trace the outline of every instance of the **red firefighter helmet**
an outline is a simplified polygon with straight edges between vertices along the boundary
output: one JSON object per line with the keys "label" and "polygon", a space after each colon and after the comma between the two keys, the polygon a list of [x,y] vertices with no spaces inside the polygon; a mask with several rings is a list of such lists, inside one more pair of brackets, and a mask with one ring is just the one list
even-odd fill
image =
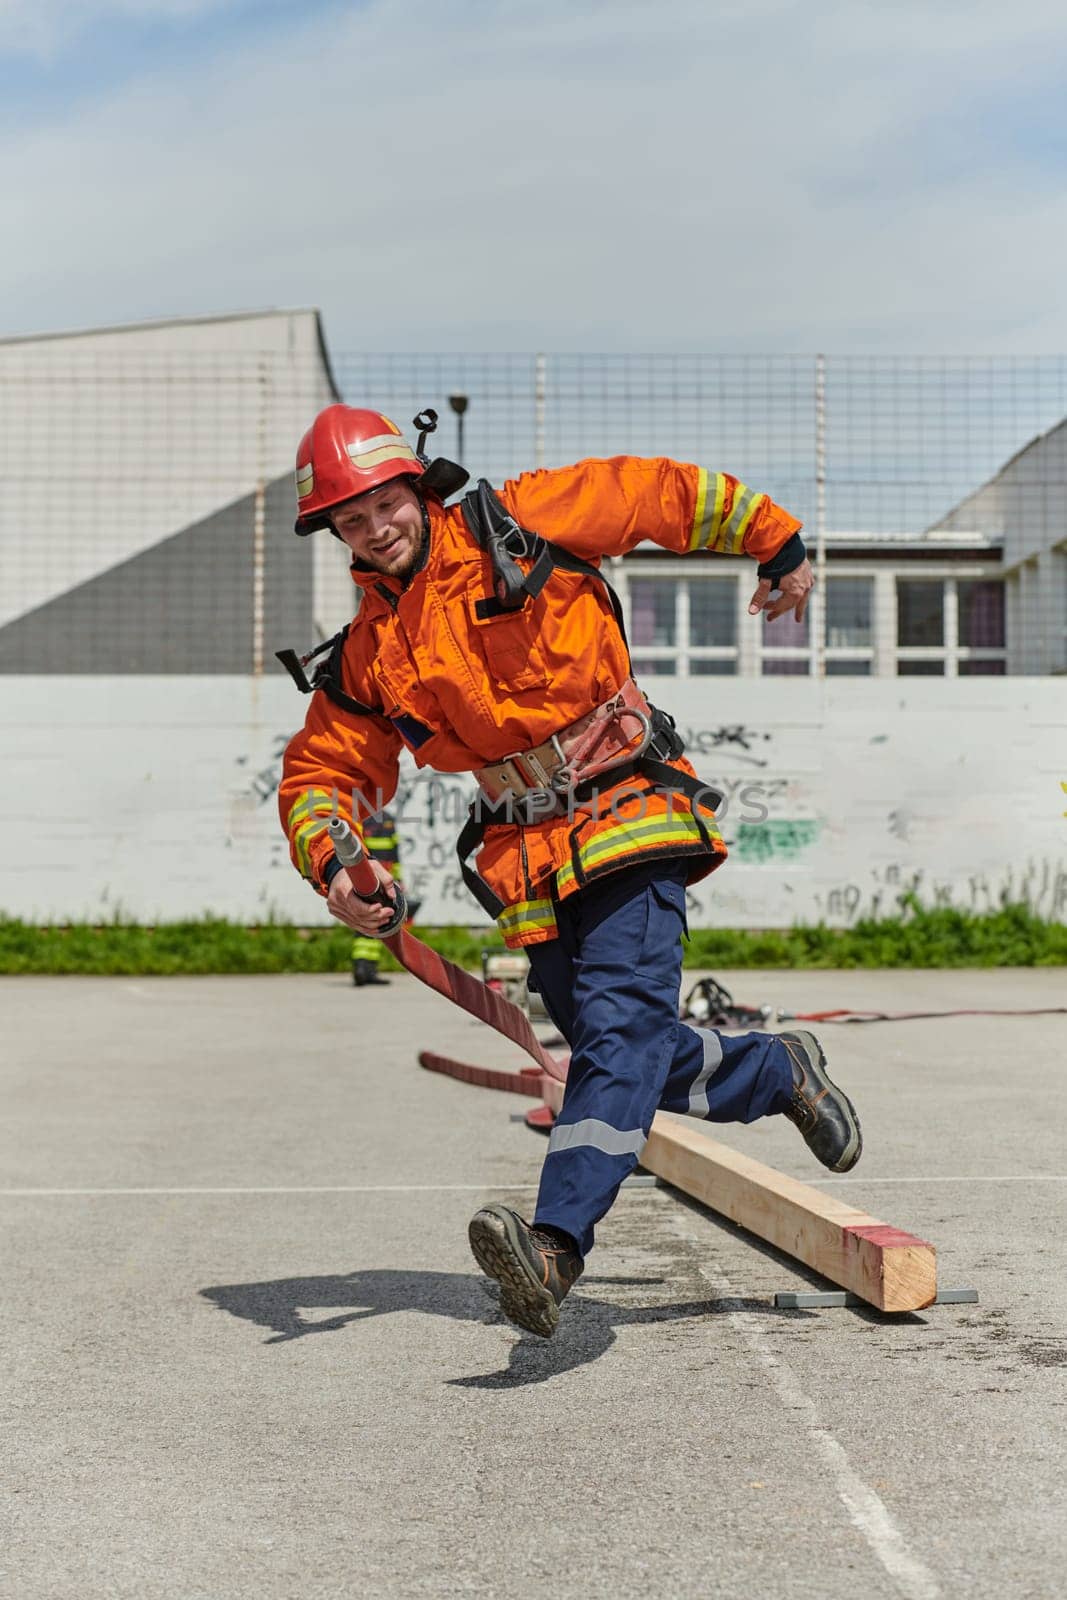
{"label": "red firefighter helmet", "polygon": [[320,412],[301,441],[297,451],[296,486],[298,509],[295,531],[300,537],[330,525],[329,510],[398,476],[420,477],[425,470],[422,464],[396,424],[379,412],[332,404]]}

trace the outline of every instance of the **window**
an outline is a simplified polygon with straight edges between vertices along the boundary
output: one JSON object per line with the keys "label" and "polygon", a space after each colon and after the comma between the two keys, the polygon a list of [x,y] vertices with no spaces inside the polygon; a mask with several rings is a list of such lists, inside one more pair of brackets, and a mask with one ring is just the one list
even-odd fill
{"label": "window", "polygon": [[789,612],[771,622],[766,615],[749,616],[747,608],[753,585],[750,570],[668,559],[653,572],[648,563],[625,565],[620,587],[627,611],[630,646],[637,676],[707,677],[752,674],[763,676],[811,676],[815,667],[814,622],[825,626],[825,674],[829,677],[864,677],[893,671],[902,676],[1002,676],[1007,670],[1005,585],[996,568],[984,565],[918,564],[913,559],[879,567],[851,555],[844,570],[833,568],[801,623]]}
{"label": "window", "polygon": [[677,581],[670,579],[642,578],[630,580],[630,604],[631,614],[630,633],[632,646],[638,650],[644,647],[676,646],[677,640],[676,613]]}
{"label": "window", "polygon": [[793,657],[764,655],[762,662],[762,675],[810,675],[810,659],[806,656],[797,655]]}
{"label": "window", "polygon": [[944,584],[939,581],[897,578],[898,647],[944,647]]}
{"label": "window", "polygon": [[943,659],[930,659],[898,658],[897,665],[897,676],[925,675],[930,676],[945,676],[945,664]]}
{"label": "window", "polygon": [[794,613],[788,612],[772,621],[764,610],[762,614],[762,639],[764,651],[799,648],[806,649],[809,643],[809,617],[807,613],[802,621],[798,624]]}
{"label": "window", "polygon": [[689,645],[694,648],[719,647],[735,647],[737,638],[737,585],[735,580],[699,579],[688,582],[689,610]]}
{"label": "window", "polygon": [[1005,607],[1003,582],[997,578],[966,578],[939,580],[898,576],[896,581],[897,599],[897,671],[899,675],[1001,675],[1005,670]]}
{"label": "window", "polygon": [[996,580],[959,580],[957,584],[959,623],[959,646],[971,649],[1003,649],[1005,645],[1005,615],[1003,582]]}
{"label": "window", "polygon": [[826,585],[826,644],[829,649],[846,648],[869,648],[872,642],[873,579],[864,577],[830,578]]}
{"label": "window", "polygon": [[762,658],[761,669],[762,675],[810,675],[809,628],[809,613],[798,623],[794,613],[788,612],[772,621],[764,611],[761,621]]}
{"label": "window", "polygon": [[737,576],[655,577],[642,575],[629,578],[628,587],[630,645],[637,674],[692,676],[733,675],[738,670],[738,619],[739,593]]}

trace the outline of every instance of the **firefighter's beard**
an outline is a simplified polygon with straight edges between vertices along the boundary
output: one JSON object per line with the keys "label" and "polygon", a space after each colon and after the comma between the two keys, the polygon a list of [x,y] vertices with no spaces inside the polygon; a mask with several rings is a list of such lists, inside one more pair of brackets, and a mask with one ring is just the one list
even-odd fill
{"label": "firefighter's beard", "polygon": [[398,531],[395,539],[379,551],[367,551],[366,563],[382,574],[405,581],[411,576],[420,560],[425,542],[425,530],[421,527],[417,530],[403,529]]}

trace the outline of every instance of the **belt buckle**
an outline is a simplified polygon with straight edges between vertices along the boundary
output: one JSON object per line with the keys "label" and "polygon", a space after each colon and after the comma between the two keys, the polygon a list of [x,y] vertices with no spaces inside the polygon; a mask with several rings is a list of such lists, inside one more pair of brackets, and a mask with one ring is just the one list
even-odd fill
{"label": "belt buckle", "polygon": [[509,758],[528,774],[531,789],[540,789],[553,794],[558,791],[554,781],[558,773],[566,769],[566,759],[557,734],[553,733],[541,744],[536,744],[532,750],[522,750]]}
{"label": "belt buckle", "polygon": [[500,762],[491,764],[482,770],[480,782],[494,805],[506,799],[510,801],[522,800],[528,792],[530,786],[514,756],[510,756]]}

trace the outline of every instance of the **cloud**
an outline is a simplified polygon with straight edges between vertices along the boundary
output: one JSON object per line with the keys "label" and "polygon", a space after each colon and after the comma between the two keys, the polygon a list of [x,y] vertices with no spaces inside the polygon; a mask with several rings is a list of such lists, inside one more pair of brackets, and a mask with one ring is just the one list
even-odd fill
{"label": "cloud", "polygon": [[233,9],[241,4],[243,0],[0,0],[0,57],[21,56],[46,60],[69,51],[89,32],[133,23],[157,25],[186,21]]}
{"label": "cloud", "polygon": [[[1019,349],[1067,345],[1067,312],[1060,289],[1067,209],[1055,170],[1028,138],[1028,105],[1061,107],[1067,16],[1053,4],[939,6],[678,0],[527,4],[525,0],[374,0],[258,37],[253,27],[192,67],[158,68],[132,85],[9,137],[0,152],[0,179],[6,198],[0,284],[9,332],[273,304],[319,304],[337,349]],[[142,6],[116,0],[82,9],[113,17]],[[213,0],[164,0],[173,13]]]}

